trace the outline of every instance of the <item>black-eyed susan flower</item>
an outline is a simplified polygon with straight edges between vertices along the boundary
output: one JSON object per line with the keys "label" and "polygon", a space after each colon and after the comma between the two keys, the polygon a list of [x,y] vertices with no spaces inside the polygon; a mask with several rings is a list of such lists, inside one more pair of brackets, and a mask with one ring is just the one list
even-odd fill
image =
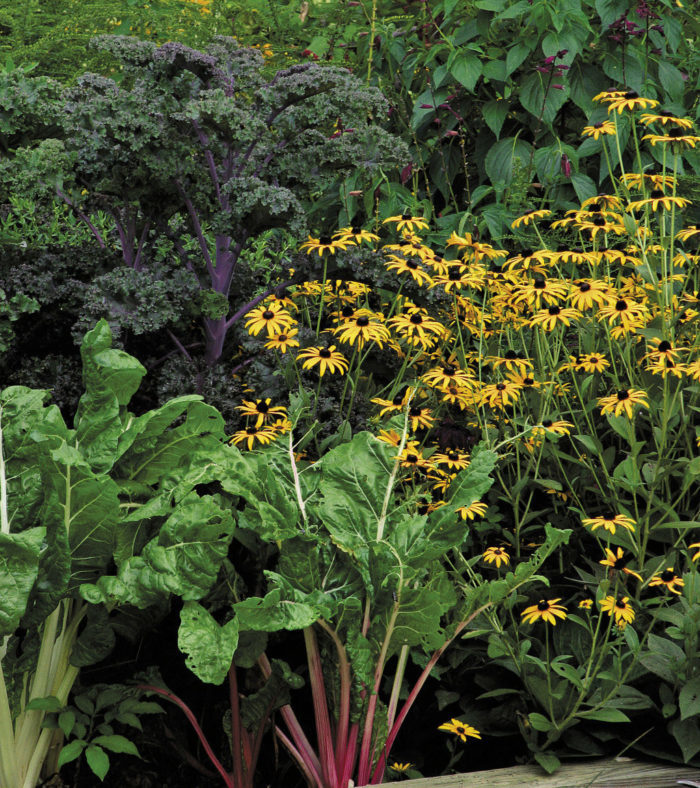
{"label": "black-eyed susan flower", "polygon": [[299,347],[299,343],[296,337],[298,333],[298,329],[291,329],[270,336],[264,346],[267,349],[276,350],[283,354],[291,347]]}
{"label": "black-eyed susan flower", "polygon": [[425,382],[428,386],[443,388],[453,385],[464,387],[473,386],[475,382],[471,375],[467,372],[463,370],[456,364],[447,362],[442,365],[437,367],[433,367],[421,376],[421,380]]}
{"label": "black-eyed susan flower", "polygon": [[346,321],[332,331],[338,336],[339,341],[362,349],[369,342],[375,342],[379,348],[383,347],[383,343],[389,340],[390,336],[389,330],[375,316],[371,317],[367,315],[363,314]]}
{"label": "black-eyed susan flower", "polygon": [[692,129],[694,123],[688,118],[679,118],[672,113],[666,110],[661,110],[656,114],[648,113],[642,114],[639,119],[641,123],[647,126],[653,123],[659,123],[664,126],[669,125],[685,129]]}
{"label": "black-eyed susan flower", "polygon": [[700,142],[700,137],[690,134],[685,133],[682,128],[674,128],[663,134],[650,134],[642,136],[642,140],[648,140],[652,146],[659,144],[669,144],[675,148],[687,148],[685,147],[695,148]]}
{"label": "black-eyed susan flower", "polygon": [[615,552],[608,548],[605,548],[605,558],[599,562],[601,565],[609,567],[613,570],[633,576],[642,582],[642,577],[636,572],[630,569],[627,565],[631,556],[626,556],[622,548],[617,546],[617,551]]}
{"label": "black-eyed susan flower", "polygon": [[680,589],[684,586],[684,580],[675,574],[673,567],[668,567],[660,573],[655,574],[649,582],[649,587],[662,586],[666,588],[672,593],[678,595],[682,593]]}
{"label": "black-eyed susan flower", "polygon": [[616,394],[604,397],[598,399],[598,403],[601,407],[601,414],[613,413],[616,417],[624,413],[629,419],[633,418],[636,406],[649,407],[647,400],[647,395],[644,391],[631,388],[618,390]]}
{"label": "black-eyed susan flower", "polygon": [[413,441],[409,441],[402,452],[397,457],[400,466],[412,470],[430,471],[434,468],[434,464],[430,459],[426,459],[418,447],[417,442]]}
{"label": "black-eyed susan flower", "polygon": [[526,226],[535,220],[535,219],[547,217],[551,215],[551,211],[546,209],[532,209],[527,211],[521,216],[516,219],[511,223],[511,227],[514,229],[521,226]]}
{"label": "black-eyed susan flower", "polygon": [[400,338],[408,344],[415,347],[421,346],[424,350],[429,350],[434,346],[438,339],[444,336],[446,329],[441,323],[429,316],[427,312],[416,307],[408,309],[408,311],[390,318],[387,322],[396,332]]}
{"label": "black-eyed susan flower", "polygon": [[696,225],[692,225],[688,227],[683,229],[677,233],[675,237],[679,240],[683,242],[700,233],[700,228]]}
{"label": "black-eyed susan flower", "polygon": [[241,405],[236,407],[244,416],[256,418],[255,426],[260,427],[266,422],[282,417],[286,417],[286,408],[282,406],[271,406],[271,397],[266,399],[253,401],[243,400]]}
{"label": "black-eyed susan flower", "polygon": [[540,308],[541,304],[550,305],[555,304],[564,300],[567,295],[567,286],[564,282],[552,279],[548,279],[543,276],[538,276],[518,288],[513,299],[514,304],[525,302],[532,308]]}
{"label": "black-eyed susan flower", "polygon": [[652,374],[661,376],[664,379],[669,376],[678,378],[680,379],[690,372],[687,365],[674,361],[669,358],[659,358],[651,361],[646,365],[645,370]]}
{"label": "black-eyed susan flower", "polygon": [[541,430],[543,434],[549,433],[561,436],[570,435],[570,432],[574,425],[566,420],[558,419],[560,420],[543,419],[539,425],[534,429]]}
{"label": "black-eyed susan flower", "polygon": [[251,335],[256,336],[264,329],[269,337],[287,331],[295,325],[295,321],[291,314],[278,304],[271,303],[258,306],[248,312],[246,319],[246,328]]}
{"label": "black-eyed susan flower", "polygon": [[593,598],[584,598],[579,601],[578,605],[578,609],[589,610],[593,607]]}
{"label": "black-eyed susan flower", "polygon": [[616,133],[615,125],[611,121],[607,120],[606,121],[594,123],[584,127],[582,133],[583,136],[592,137],[596,141],[600,136],[615,135]]}
{"label": "black-eyed susan flower", "polygon": [[627,206],[627,211],[637,211],[649,206],[652,211],[656,211],[660,208],[670,211],[672,206],[683,208],[690,204],[690,200],[678,196],[666,195],[661,189],[653,189],[648,198],[630,202]]}
{"label": "black-eyed susan flower", "polygon": [[343,374],[348,370],[348,362],[344,356],[337,350],[335,344],[327,348],[319,347],[306,348],[297,354],[297,359],[303,359],[302,367],[305,369],[311,369],[317,364],[319,368],[319,373],[321,377],[328,371],[332,374],[336,373]]}
{"label": "black-eyed susan flower", "polygon": [[610,292],[610,287],[605,281],[590,279],[574,280],[570,285],[569,294],[570,304],[576,309],[582,311],[589,309],[595,306],[602,306],[609,305],[611,297]]}
{"label": "black-eyed susan flower", "polygon": [[632,532],[635,530],[635,521],[631,518],[623,514],[605,513],[595,517],[582,519],[582,523],[587,526],[593,531],[601,527],[613,534],[615,534],[617,527],[622,527]]}
{"label": "black-eyed susan flower", "polygon": [[431,409],[425,406],[416,405],[409,407],[408,416],[411,425],[411,429],[415,431],[421,428],[428,429],[434,424],[434,418],[432,415]]}
{"label": "black-eyed susan flower", "polygon": [[603,372],[610,366],[610,362],[600,353],[589,353],[578,357],[577,364],[577,369],[589,373]]}
{"label": "black-eyed susan flower", "polygon": [[473,520],[477,517],[483,517],[486,513],[488,506],[486,503],[478,501],[466,506],[459,507],[456,511],[463,520]]}
{"label": "black-eyed susan flower", "polygon": [[300,250],[306,250],[307,254],[311,254],[317,252],[320,258],[326,251],[330,254],[334,254],[339,250],[345,250],[354,243],[342,237],[333,237],[326,235],[315,238],[309,235],[307,241],[299,246]]}
{"label": "black-eyed susan flower", "polygon": [[533,326],[539,326],[545,331],[551,331],[560,325],[570,326],[571,322],[580,318],[581,314],[578,310],[568,307],[564,307],[554,304],[545,309],[540,310],[529,320],[528,325]]}
{"label": "black-eyed susan flower", "polygon": [[369,231],[364,229],[359,225],[354,225],[342,228],[333,234],[333,239],[339,239],[342,241],[351,241],[358,245],[363,242],[371,243],[379,240],[379,236]]}
{"label": "black-eyed susan flower", "polygon": [[501,409],[518,401],[522,388],[512,381],[501,381],[499,382],[485,385],[481,390],[480,395],[481,403],[493,408]]}
{"label": "black-eyed susan flower", "polygon": [[487,362],[492,365],[495,370],[503,365],[508,372],[515,372],[525,375],[533,369],[533,363],[521,351],[517,351],[509,348],[502,356],[491,356],[487,357]]}
{"label": "black-eyed susan flower", "polygon": [[609,103],[623,96],[627,91],[624,89],[610,88],[604,90],[597,94],[592,99],[593,102]]}
{"label": "black-eyed susan flower", "polygon": [[548,600],[542,599],[536,604],[525,609],[521,614],[524,623],[534,623],[538,620],[542,620],[553,625],[557,624],[557,618],[564,620],[567,616],[566,607],[558,604],[562,598]]}
{"label": "black-eyed susan flower", "polygon": [[635,617],[635,613],[629,602],[629,597],[620,596],[616,597],[608,595],[600,602],[601,611],[607,613],[610,617],[614,617],[616,624],[626,623],[631,623]]}
{"label": "black-eyed susan flower", "polygon": [[676,182],[674,176],[668,174],[650,173],[627,173],[620,176],[624,184],[631,188],[643,189],[645,184],[649,184],[652,188],[661,189],[672,188]]}
{"label": "black-eyed susan flower", "polygon": [[469,456],[456,450],[449,449],[444,452],[437,452],[430,458],[439,466],[444,466],[451,470],[461,470],[469,466]]}
{"label": "black-eyed susan flower", "polygon": [[699,551],[691,558],[691,561],[694,562],[700,559],[700,542],[698,542],[688,545],[688,549],[694,549]]}
{"label": "black-eyed susan flower", "polygon": [[405,212],[401,215],[389,217],[383,220],[383,224],[392,223],[396,225],[396,230],[400,232],[401,230],[405,229],[412,232],[417,229],[429,229],[429,226],[425,218],[412,216],[409,212]]}
{"label": "black-eyed susan flower", "polygon": [[379,434],[375,437],[379,440],[393,446],[398,447],[401,442],[401,436],[396,431],[392,429],[393,430],[380,430]]}
{"label": "black-eyed susan flower", "polygon": [[390,255],[387,259],[385,266],[387,270],[394,271],[400,274],[408,274],[418,285],[431,284],[433,280],[431,276],[425,269],[420,258],[405,258],[394,255]]}
{"label": "black-eyed susan flower", "polygon": [[405,391],[397,393],[391,400],[380,398],[374,398],[370,401],[383,407],[379,414],[380,418],[388,414],[399,413],[403,411],[411,398],[413,394],[413,387],[407,387]]}
{"label": "black-eyed susan flower", "polygon": [[466,742],[468,737],[479,739],[482,739],[479,731],[473,727],[457,719],[453,718],[448,722],[439,725],[438,730],[448,732],[456,735],[460,738],[462,742]]}
{"label": "black-eyed susan flower", "polygon": [[501,564],[508,566],[511,561],[508,552],[503,547],[488,547],[481,556],[486,563],[496,563],[496,568],[500,568]]}
{"label": "black-eyed susan flower", "polygon": [[628,91],[620,96],[618,96],[608,103],[608,114],[617,111],[620,116],[625,109],[631,110],[653,108],[658,106],[659,102],[653,99],[642,97],[635,91]]}
{"label": "black-eyed susan flower", "polygon": [[598,212],[608,210],[619,210],[622,205],[621,199],[617,195],[613,194],[600,193],[592,197],[588,198],[581,203],[581,208],[589,211]]}
{"label": "black-eyed susan flower", "polygon": [[237,445],[243,443],[247,443],[247,449],[251,450],[256,442],[265,445],[274,441],[278,434],[276,431],[269,426],[249,426],[234,433],[229,442]]}
{"label": "black-eyed susan flower", "polygon": [[410,762],[404,762],[406,763],[399,762],[395,762],[388,767],[393,771],[397,773],[405,773],[415,765]]}
{"label": "black-eyed susan flower", "polygon": [[615,302],[605,306],[600,307],[598,313],[598,319],[602,322],[607,320],[610,326],[619,325],[626,331],[634,331],[644,325],[647,312],[645,305],[626,298],[618,298]]}

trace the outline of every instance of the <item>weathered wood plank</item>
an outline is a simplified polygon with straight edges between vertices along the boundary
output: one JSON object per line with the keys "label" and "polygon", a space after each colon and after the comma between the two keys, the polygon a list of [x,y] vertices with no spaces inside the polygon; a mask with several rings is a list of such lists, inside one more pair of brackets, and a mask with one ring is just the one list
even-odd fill
{"label": "weathered wood plank", "polygon": [[[521,766],[440,777],[403,781],[399,783],[408,788],[521,788],[525,786],[529,788],[679,788],[679,780],[689,781],[686,785],[695,783],[700,788],[700,769],[682,766],[644,763],[628,758],[618,758],[564,765],[555,775],[545,775],[538,766]],[[395,788],[400,784],[394,783],[384,783],[382,788]]]}

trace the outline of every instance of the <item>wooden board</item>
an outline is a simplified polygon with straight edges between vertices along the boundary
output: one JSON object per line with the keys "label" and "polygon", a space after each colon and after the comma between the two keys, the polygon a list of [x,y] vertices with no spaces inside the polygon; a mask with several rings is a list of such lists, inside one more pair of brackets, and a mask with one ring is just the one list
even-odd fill
{"label": "wooden board", "polygon": [[700,788],[700,769],[676,765],[663,765],[640,762],[630,758],[618,758],[563,765],[554,775],[547,775],[537,766],[521,766],[441,777],[402,781],[383,784],[384,788],[396,788],[400,785],[410,788],[521,788],[525,786],[529,788],[677,788],[685,786]]}

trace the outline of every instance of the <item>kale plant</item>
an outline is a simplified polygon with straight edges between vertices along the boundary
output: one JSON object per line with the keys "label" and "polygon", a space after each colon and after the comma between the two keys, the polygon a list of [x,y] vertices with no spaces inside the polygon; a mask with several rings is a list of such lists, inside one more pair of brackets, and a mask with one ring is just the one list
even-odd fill
{"label": "kale plant", "polygon": [[[101,248],[113,243],[88,218],[100,209],[113,216],[123,263],[138,272],[150,267],[149,252],[157,238],[168,238],[185,269],[196,277],[200,290],[219,295],[223,305],[220,310],[201,309],[206,363],[212,367],[221,359],[227,332],[276,287],[242,300],[237,278],[239,257],[248,243],[270,228],[285,227],[298,236],[306,232],[305,203],[352,171],[369,171],[407,163],[406,148],[376,124],[388,114],[388,105],[378,90],[364,87],[348,70],[306,63],[281,70],[270,76],[263,70],[264,58],[257,50],[242,47],[232,38],[217,37],[204,53],[178,43],[154,44],[123,36],[97,36],[92,45],[117,57],[123,64],[121,83],[89,73],[64,94],[64,144],[70,167],[52,181],[58,194],[90,228]],[[271,277],[283,286],[281,269]],[[297,279],[308,275],[298,265]]]}

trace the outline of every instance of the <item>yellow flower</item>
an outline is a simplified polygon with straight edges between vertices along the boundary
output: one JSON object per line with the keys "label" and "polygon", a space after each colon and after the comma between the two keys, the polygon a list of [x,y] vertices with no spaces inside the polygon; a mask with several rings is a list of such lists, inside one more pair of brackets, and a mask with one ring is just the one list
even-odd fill
{"label": "yellow flower", "polygon": [[615,97],[608,105],[608,113],[616,111],[621,115],[624,109],[632,110],[640,108],[644,109],[658,106],[659,102],[652,99],[639,96],[635,91],[628,91],[619,96]]}
{"label": "yellow flower", "polygon": [[595,123],[584,127],[582,134],[585,136],[592,137],[596,140],[602,135],[616,135],[615,125],[611,121],[607,120],[606,121]]}
{"label": "yellow flower", "polygon": [[600,603],[601,611],[607,612],[609,616],[613,617],[617,625],[630,623],[635,619],[635,612],[629,604],[629,597],[618,596],[617,598],[610,595],[604,598]]}
{"label": "yellow flower", "polygon": [[582,520],[583,524],[591,527],[594,532],[597,528],[602,527],[614,535],[617,525],[634,532],[635,528],[635,521],[631,518],[621,514],[606,513],[592,518],[587,518]]}
{"label": "yellow flower", "polygon": [[400,215],[389,217],[383,221],[383,224],[390,223],[395,223],[397,231],[401,231],[404,228],[411,232],[416,229],[428,229],[429,227],[427,221],[422,217],[413,217],[410,213],[406,212]]}
{"label": "yellow flower", "polygon": [[271,335],[264,346],[267,349],[277,350],[282,354],[286,353],[287,349],[291,347],[299,347],[299,343],[295,338],[298,333],[298,329],[290,329],[290,330],[276,334]]}
{"label": "yellow flower", "polygon": [[457,719],[453,718],[448,722],[444,723],[438,727],[438,730],[445,731],[457,735],[463,742],[467,742],[467,737],[472,737],[477,739],[481,739],[481,736],[478,730],[471,726]]}
{"label": "yellow flower", "polygon": [[516,219],[512,222],[511,227],[514,229],[520,226],[525,226],[531,223],[535,218],[543,218],[551,215],[551,211],[544,209],[533,209],[527,211],[521,216]]}
{"label": "yellow flower", "polygon": [[599,398],[597,403],[601,406],[601,414],[612,413],[617,416],[624,414],[631,420],[634,414],[635,405],[640,405],[649,409],[649,405],[646,401],[647,396],[644,391],[632,389],[620,389],[616,394],[606,397]]}
{"label": "yellow flower", "polygon": [[414,764],[409,762],[405,763],[394,762],[390,767],[391,770],[398,773],[403,773],[414,766]]}
{"label": "yellow flower", "polygon": [[464,506],[457,509],[455,513],[459,513],[463,520],[474,520],[477,516],[481,517],[484,516],[488,508],[488,504],[477,501],[468,506]]}
{"label": "yellow flower", "polygon": [[591,609],[593,603],[593,599],[589,598],[579,600],[578,607],[579,609],[583,609],[587,610]]}
{"label": "yellow flower", "polygon": [[606,558],[598,562],[603,566],[607,566],[616,571],[620,571],[626,574],[631,575],[642,581],[642,577],[637,573],[626,567],[629,558],[625,556],[624,552],[621,547],[618,547],[616,554],[610,548],[605,548]]}
{"label": "yellow flower", "polygon": [[266,330],[268,337],[289,330],[295,323],[294,318],[278,304],[274,303],[261,305],[249,311],[246,320],[246,328],[251,335],[256,336],[264,329]]}
{"label": "yellow flower", "polygon": [[649,587],[660,586],[665,586],[668,590],[677,595],[681,595],[681,591],[677,589],[684,587],[684,580],[676,575],[672,567],[667,567],[665,570],[653,576],[649,583]]}
{"label": "yellow flower", "polygon": [[330,254],[334,254],[337,250],[344,250],[349,246],[353,245],[351,241],[346,236],[341,238],[332,238],[328,235],[315,238],[309,235],[308,241],[299,246],[301,250],[306,249],[307,254],[311,254],[315,251],[319,253],[319,257],[323,256],[324,251],[328,251]]}
{"label": "yellow flower", "polygon": [[506,550],[501,547],[488,547],[481,557],[488,563],[496,563],[496,568],[500,568],[501,564],[508,565],[510,562],[510,558]]}
{"label": "yellow flower", "polygon": [[556,619],[557,617],[563,620],[568,616],[565,607],[556,603],[561,602],[561,598],[548,600],[542,599],[536,604],[525,609],[521,614],[524,623],[533,623],[540,619],[553,625],[557,623]]}
{"label": "yellow flower", "polygon": [[333,345],[328,348],[313,347],[303,350],[297,355],[297,359],[305,359],[303,365],[303,369],[310,369],[317,364],[319,365],[320,374],[321,378],[327,370],[332,374],[336,372],[342,375],[347,371],[349,365],[344,356]]}
{"label": "yellow flower", "polygon": [[255,427],[261,427],[265,421],[282,417],[286,417],[286,408],[282,406],[271,406],[271,397],[266,399],[253,401],[243,400],[243,404],[236,407],[243,415],[256,418]]}
{"label": "yellow flower", "polygon": [[248,450],[252,450],[253,446],[256,441],[263,445],[270,443],[278,436],[275,430],[268,426],[262,427],[250,426],[233,434],[229,442],[236,445],[246,442]]}

